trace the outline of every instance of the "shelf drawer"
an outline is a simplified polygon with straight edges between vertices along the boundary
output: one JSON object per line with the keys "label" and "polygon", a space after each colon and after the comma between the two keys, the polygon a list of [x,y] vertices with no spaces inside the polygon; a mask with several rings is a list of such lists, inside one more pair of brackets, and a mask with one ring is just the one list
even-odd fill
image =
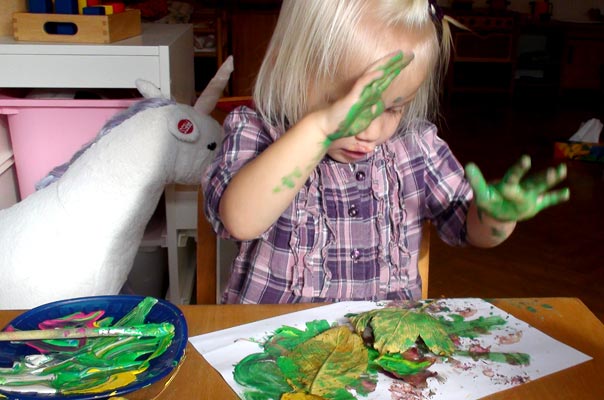
{"label": "shelf drawer", "polygon": [[[25,87],[87,88],[132,88],[136,85],[134,77],[145,79],[160,87],[160,73],[159,56],[120,56],[50,55],[20,54],[16,55],[4,54],[0,66],[0,76],[8,76],[12,79],[2,79],[2,87],[10,87],[14,88]],[[97,71],[108,71],[105,75]],[[121,71],[120,73],[113,73],[109,71]],[[94,72],[94,80],[90,77]]]}

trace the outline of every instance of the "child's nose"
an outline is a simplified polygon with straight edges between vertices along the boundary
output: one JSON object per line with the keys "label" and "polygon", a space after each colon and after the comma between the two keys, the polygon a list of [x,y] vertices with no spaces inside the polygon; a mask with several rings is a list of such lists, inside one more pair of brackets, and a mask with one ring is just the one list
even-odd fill
{"label": "child's nose", "polygon": [[355,136],[357,140],[367,142],[372,142],[378,139],[379,135],[379,124],[374,120],[365,130],[359,133]]}

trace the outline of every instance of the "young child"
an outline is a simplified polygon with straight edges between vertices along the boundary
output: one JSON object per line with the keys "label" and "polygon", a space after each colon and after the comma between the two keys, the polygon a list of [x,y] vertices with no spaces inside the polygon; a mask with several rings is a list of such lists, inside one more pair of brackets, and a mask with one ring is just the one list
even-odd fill
{"label": "young child", "polygon": [[435,113],[441,75],[448,58],[450,36],[446,20],[433,0],[285,0],[271,41],[260,70],[254,93],[254,110],[244,107],[234,110],[224,122],[225,138],[221,151],[203,178],[205,212],[220,237],[238,241],[238,251],[223,302],[264,303],[421,298],[421,281],[417,269],[422,223],[430,219],[442,239],[452,245],[496,246],[511,234],[517,220],[529,218],[545,207],[568,199],[568,190],[547,191],[566,177],[566,167],[553,168],[531,180],[522,179],[531,164],[525,155],[497,185],[487,185],[475,164],[466,166],[467,180],[463,169],[427,119]]}

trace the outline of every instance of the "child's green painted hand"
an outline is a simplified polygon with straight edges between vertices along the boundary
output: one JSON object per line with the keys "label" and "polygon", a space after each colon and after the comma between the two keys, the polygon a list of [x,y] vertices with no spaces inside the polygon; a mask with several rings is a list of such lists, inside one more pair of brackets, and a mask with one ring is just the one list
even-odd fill
{"label": "child's green painted hand", "polygon": [[468,164],[465,169],[466,175],[474,192],[475,201],[479,211],[489,214],[493,218],[503,221],[519,221],[529,219],[545,208],[568,200],[570,194],[568,188],[552,191],[548,191],[560,182],[565,179],[567,171],[565,164],[561,164],[554,168],[549,168],[545,171],[534,176],[523,178],[530,168],[531,160],[529,156],[523,155],[519,161],[508,170],[502,180],[494,184],[487,184],[479,168],[473,163]]}
{"label": "child's green painted hand", "polygon": [[365,130],[371,123],[375,119],[384,112],[385,107],[382,98],[382,94],[389,86],[396,77],[414,58],[414,54],[410,53],[406,55],[400,50],[384,64],[376,68],[383,71],[381,76],[374,79],[362,89],[359,99],[349,110],[345,118],[339,125],[337,130],[333,133],[329,135],[327,141],[330,142],[345,137],[354,136]]}

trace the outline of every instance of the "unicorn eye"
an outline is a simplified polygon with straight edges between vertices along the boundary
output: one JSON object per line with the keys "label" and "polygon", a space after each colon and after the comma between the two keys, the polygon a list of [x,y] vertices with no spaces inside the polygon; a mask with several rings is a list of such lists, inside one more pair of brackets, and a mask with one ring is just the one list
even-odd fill
{"label": "unicorn eye", "polygon": [[208,143],[207,148],[211,151],[215,150],[217,146],[216,142],[213,142],[209,144]]}

